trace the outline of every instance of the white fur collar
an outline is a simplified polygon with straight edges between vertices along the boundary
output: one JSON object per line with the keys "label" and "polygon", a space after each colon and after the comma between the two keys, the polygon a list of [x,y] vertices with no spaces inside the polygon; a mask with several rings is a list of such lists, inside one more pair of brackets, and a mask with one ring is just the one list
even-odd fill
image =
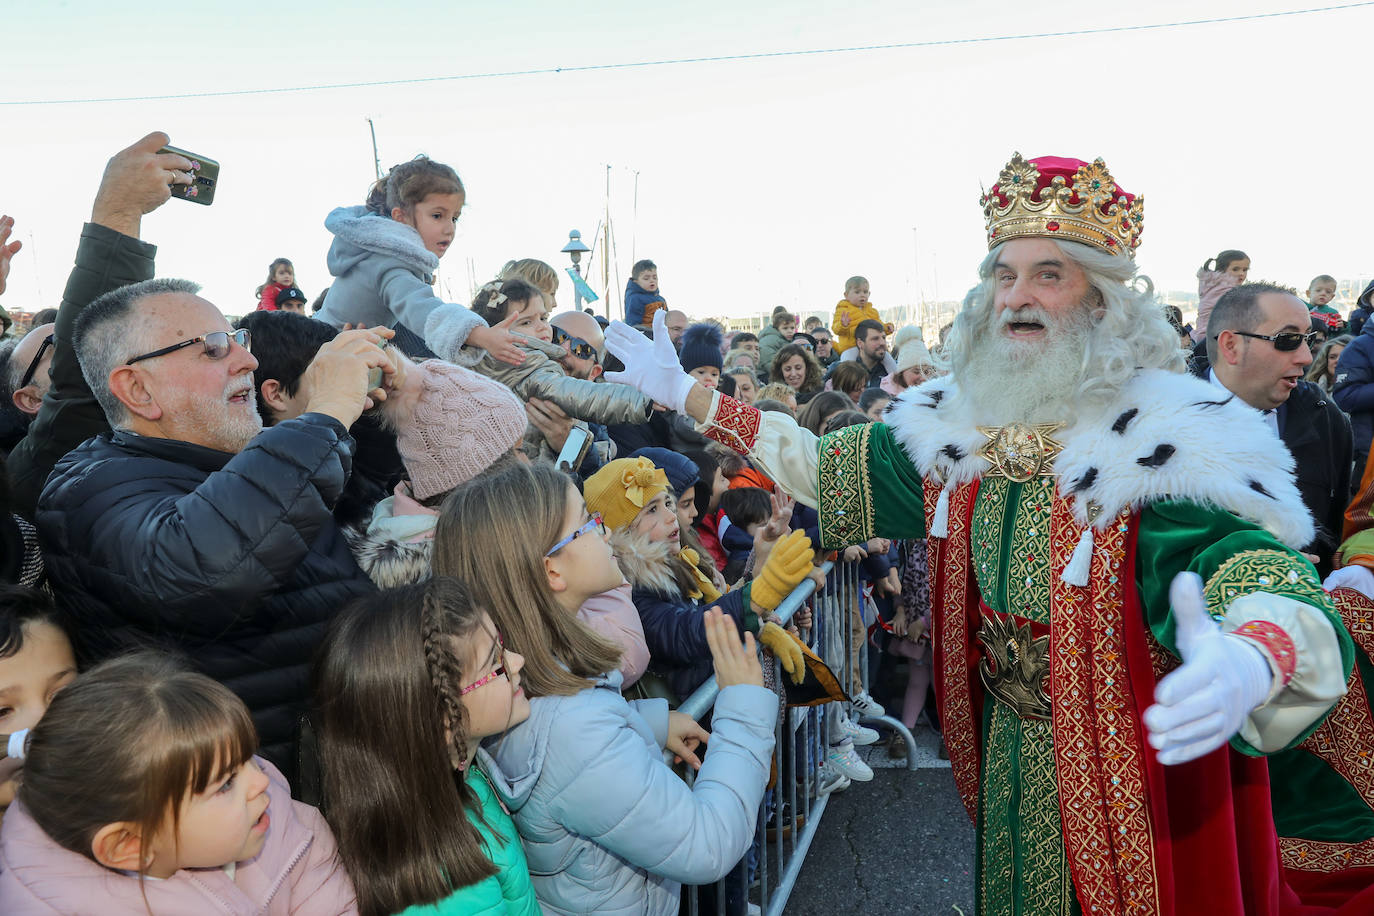
{"label": "white fur collar", "polygon": [[[1079,416],[1073,425],[1055,437],[1065,446],[1054,462],[1060,494],[1073,496],[1078,522],[1087,524],[1090,503],[1101,507],[1096,526],[1104,527],[1125,507],[1134,510],[1163,499],[1181,499],[1214,505],[1257,524],[1294,549],[1310,543],[1315,529],[1294,482],[1292,455],[1255,410],[1203,380],[1162,370],[1142,370],[1125,386],[1117,402],[1105,410]],[[920,473],[957,485],[982,476],[990,464],[976,453],[987,441],[968,416],[949,409],[957,389],[952,380],[945,377],[908,390],[896,399],[885,418]]]}

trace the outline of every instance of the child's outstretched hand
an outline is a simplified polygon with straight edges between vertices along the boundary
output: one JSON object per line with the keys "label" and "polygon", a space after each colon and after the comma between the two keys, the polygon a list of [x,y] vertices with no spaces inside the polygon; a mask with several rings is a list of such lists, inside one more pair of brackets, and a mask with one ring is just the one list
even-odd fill
{"label": "child's outstretched hand", "polygon": [[713,607],[705,613],[704,621],[707,640],[712,654],[717,684],[720,689],[735,685],[748,684],[763,687],[763,674],[753,634],[746,632],[742,644],[739,638],[734,619],[717,607]]}
{"label": "child's outstretched hand", "polygon": [[697,748],[709,741],[710,735],[697,721],[687,714],[676,711],[669,712],[668,735],[664,748],[674,753],[674,763],[686,762],[695,770],[699,770],[701,766],[700,758],[694,753]]}
{"label": "child's outstretched hand", "polygon": [[4,294],[13,256],[22,248],[22,242],[18,240],[12,242],[8,241],[14,225],[14,220],[10,215],[0,216],[0,294]]}
{"label": "child's outstretched hand", "polygon": [[486,350],[494,359],[516,366],[521,366],[530,354],[519,345],[520,337],[510,332],[510,328],[518,316],[519,312],[513,312],[495,326],[475,328],[468,333],[466,344]]}
{"label": "child's outstretched hand", "polygon": [[851,317],[848,311],[843,311],[840,316],[840,320],[842,327],[847,328],[851,325]]}

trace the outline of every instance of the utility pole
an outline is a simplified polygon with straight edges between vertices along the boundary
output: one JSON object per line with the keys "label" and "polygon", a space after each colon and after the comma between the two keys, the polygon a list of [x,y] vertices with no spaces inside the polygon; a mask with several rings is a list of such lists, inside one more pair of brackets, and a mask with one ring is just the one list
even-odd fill
{"label": "utility pole", "polygon": [[374,165],[376,177],[379,181],[382,177],[382,172],[380,165],[375,130],[372,119],[370,117],[366,119],[370,129],[372,145],[374,156]]}

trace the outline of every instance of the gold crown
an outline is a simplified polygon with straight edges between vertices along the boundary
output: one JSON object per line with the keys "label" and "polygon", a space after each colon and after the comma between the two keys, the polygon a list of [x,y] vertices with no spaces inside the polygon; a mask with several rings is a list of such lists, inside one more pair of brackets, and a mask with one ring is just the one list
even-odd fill
{"label": "gold crown", "polygon": [[1074,159],[1043,157],[1027,161],[1018,152],[1002,170],[997,183],[979,199],[984,209],[989,248],[1008,240],[1027,237],[1060,238],[1080,242],[1114,254],[1123,254],[1133,259],[1143,228],[1143,196],[1131,195],[1118,186],[1100,157],[1090,164]]}

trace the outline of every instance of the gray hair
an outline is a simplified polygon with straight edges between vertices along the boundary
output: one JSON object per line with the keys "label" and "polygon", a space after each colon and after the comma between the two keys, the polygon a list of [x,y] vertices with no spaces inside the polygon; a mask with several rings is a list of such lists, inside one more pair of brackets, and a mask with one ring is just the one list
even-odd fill
{"label": "gray hair", "polygon": [[[1135,263],[1124,257],[1104,252],[1078,242],[1053,240],[1063,255],[1083,269],[1090,287],[1089,296],[1097,299],[1094,318],[1080,370],[1072,391],[1076,402],[1107,405],[1140,368],[1158,368],[1181,373],[1185,368],[1177,336],[1153,295],[1153,285],[1147,277],[1136,275]],[[992,328],[996,318],[993,308],[996,285],[993,269],[1004,247],[1000,244],[991,249],[979,266],[980,283],[968,292],[938,363],[958,380],[968,376],[977,341]]]}
{"label": "gray hair", "polygon": [[73,344],[83,375],[112,428],[125,428],[132,418],[125,405],[109,390],[109,377],[116,368],[139,354],[148,336],[135,306],[142,300],[157,295],[173,293],[195,295],[202,289],[199,284],[183,279],[151,279],[117,288],[102,295],[83,309],[76,321],[73,333]]}

